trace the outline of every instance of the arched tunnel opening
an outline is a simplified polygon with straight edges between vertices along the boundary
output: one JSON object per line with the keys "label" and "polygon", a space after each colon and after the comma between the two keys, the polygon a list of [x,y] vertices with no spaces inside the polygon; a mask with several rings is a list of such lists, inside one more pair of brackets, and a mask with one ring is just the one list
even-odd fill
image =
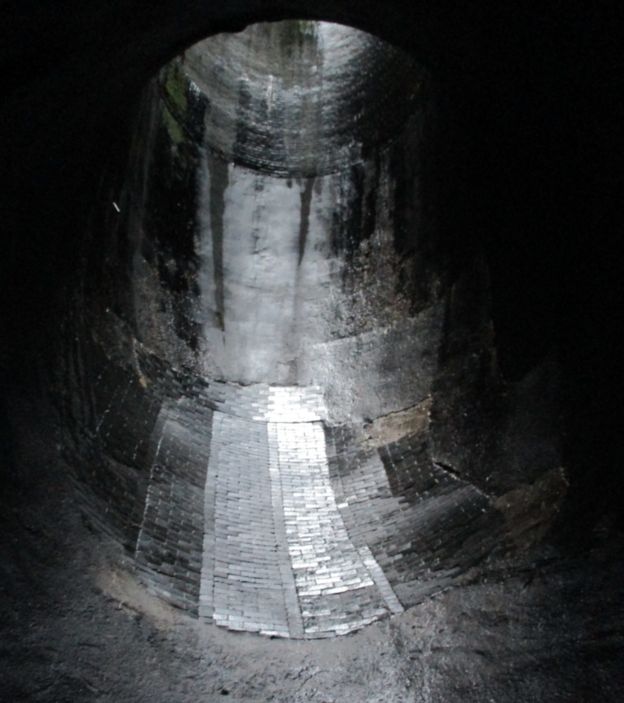
{"label": "arched tunnel opening", "polygon": [[[577,151],[550,141],[556,132],[575,133],[562,90],[552,92],[563,63],[515,56],[536,25],[516,26],[517,40],[482,46],[485,19],[444,17],[439,23],[327,10],[324,21],[265,11],[197,23],[162,17],[162,29],[125,24],[112,48],[75,41],[86,59],[35,72],[31,92],[13,91],[2,116],[15,135],[7,144],[17,206],[7,209],[9,225],[16,225],[7,245],[2,417],[4,630],[7,641],[0,670],[7,700],[65,701],[134,700],[349,701],[618,700],[621,683],[621,539],[614,437],[605,426],[612,404],[597,412],[593,392],[605,393],[609,352],[590,331],[604,298],[572,306],[573,292],[590,290],[597,257],[567,280],[560,275],[583,247],[562,253],[563,230],[589,222],[583,203],[560,212],[576,188]],[[54,32],[41,55],[61,56]],[[84,18],[65,30],[76,38]]]}

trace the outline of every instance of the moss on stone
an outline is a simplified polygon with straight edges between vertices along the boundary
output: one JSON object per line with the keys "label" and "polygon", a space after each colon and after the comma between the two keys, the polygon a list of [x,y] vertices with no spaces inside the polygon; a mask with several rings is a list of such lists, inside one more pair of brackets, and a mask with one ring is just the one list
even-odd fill
{"label": "moss on stone", "polygon": [[174,115],[170,110],[167,105],[163,105],[162,114],[163,123],[172,142],[176,147],[184,141],[185,137],[184,131]]}
{"label": "moss on stone", "polygon": [[171,63],[165,70],[164,88],[168,96],[174,104],[177,107],[184,113],[187,109],[188,104],[187,97],[187,88],[188,80],[181,69],[177,61]]}
{"label": "moss on stone", "polygon": [[180,123],[184,118],[188,109],[188,103],[187,92],[188,80],[184,74],[178,62],[174,61],[165,69],[163,77],[162,84],[166,97],[163,103],[162,114],[163,123],[173,144],[177,146],[184,141],[185,137],[184,131]]}

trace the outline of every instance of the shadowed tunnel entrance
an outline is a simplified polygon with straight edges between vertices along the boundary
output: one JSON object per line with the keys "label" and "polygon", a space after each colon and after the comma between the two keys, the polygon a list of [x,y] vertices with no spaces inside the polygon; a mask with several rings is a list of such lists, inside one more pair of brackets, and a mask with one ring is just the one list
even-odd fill
{"label": "shadowed tunnel entrance", "polygon": [[[2,258],[5,344],[0,353],[0,413],[4,490],[0,497],[3,641],[0,666],[2,690],[11,700],[182,703],[231,695],[233,700],[408,702],[620,700],[622,538],[617,515],[620,491],[608,390],[615,349],[599,319],[609,315],[607,241],[614,217],[609,130],[617,113],[597,108],[612,74],[597,36],[562,17],[515,8],[385,7],[337,2],[316,12],[341,23],[290,19],[299,3],[229,3],[222,10],[183,0],[131,16],[115,1],[97,11],[89,3],[64,24],[29,22],[30,43],[2,42],[12,73],[0,111],[7,175],[6,256]],[[580,36],[594,51],[591,60],[573,61]]]}

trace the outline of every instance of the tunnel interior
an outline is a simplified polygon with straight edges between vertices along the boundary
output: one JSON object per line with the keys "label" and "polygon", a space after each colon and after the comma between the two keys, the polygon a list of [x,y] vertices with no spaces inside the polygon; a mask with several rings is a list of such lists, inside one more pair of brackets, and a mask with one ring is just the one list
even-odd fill
{"label": "tunnel interior", "polygon": [[[600,210],[604,241],[617,218],[611,207],[611,114],[588,125],[589,108],[571,117],[566,99],[591,81],[544,42],[531,60],[518,48],[528,35],[539,44],[532,21],[484,47],[487,22],[451,21],[417,30],[415,21],[326,12],[322,20],[271,16],[223,19],[192,32],[186,18],[165,21],[157,31],[126,24],[116,49],[84,44],[85,65],[69,60],[9,94],[5,115],[11,183],[3,318],[7,342],[2,354],[3,561],[6,633],[23,644],[6,652],[5,686],[15,700],[187,700],[233,693],[236,700],[361,700],[432,701],[617,700],[621,671],[621,483],[617,463],[616,348],[602,319],[616,320],[610,268],[580,237]],[[574,197],[589,174],[602,188],[594,203]],[[582,121],[589,136],[581,149],[572,139]],[[563,27],[549,35],[563,52]]]}
{"label": "tunnel interior", "polygon": [[[80,297],[75,296],[64,386],[69,392],[64,425],[72,430],[78,481],[95,518],[111,521],[151,589],[206,621],[268,635],[311,638],[345,634],[386,615],[398,613],[461,578],[493,551],[506,551],[540,533],[555,515],[568,486],[558,447],[554,383],[549,363],[516,389],[503,388],[492,349],[487,273],[476,248],[463,252],[452,282],[448,272],[451,253],[438,242],[434,208],[435,90],[431,76],[405,53],[359,30],[328,23],[288,21],[253,25],[239,34],[217,35],[197,44],[166,66],[145,90],[126,169],[109,188],[85,254]],[[484,423],[497,423],[498,432],[469,450],[461,420],[479,395]],[[93,464],[80,461],[83,455],[102,457],[92,480]],[[538,486],[529,497],[522,490],[526,484]],[[527,422],[534,431],[519,436]]]}

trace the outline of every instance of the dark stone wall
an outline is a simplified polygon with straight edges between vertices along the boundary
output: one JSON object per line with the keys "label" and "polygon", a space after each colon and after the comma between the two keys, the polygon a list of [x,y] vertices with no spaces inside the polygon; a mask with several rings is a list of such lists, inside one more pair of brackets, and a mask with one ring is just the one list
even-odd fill
{"label": "dark stone wall", "polygon": [[6,4],[2,57],[5,76],[2,116],[2,158],[6,187],[3,193],[6,237],[4,315],[9,337],[36,338],[32,330],[51,317],[55,274],[63,281],[75,267],[73,239],[83,237],[88,209],[93,202],[104,163],[124,154],[129,117],[141,87],[156,68],[181,49],[211,30],[240,28],[246,20],[295,15],[347,21],[398,42],[439,73],[449,97],[447,141],[448,169],[444,174],[444,230],[450,239],[485,240],[494,290],[493,301],[500,361],[506,375],[516,379],[556,346],[564,361],[571,463],[583,461],[579,477],[593,475],[596,463],[603,466],[605,490],[591,508],[598,511],[601,500],[621,494],[612,451],[620,444],[616,427],[617,395],[609,391],[618,380],[617,325],[617,257],[613,255],[621,220],[619,192],[622,178],[617,158],[620,148],[617,44],[610,29],[617,24],[610,2],[590,13],[578,2],[563,17],[553,10],[536,12],[505,6],[456,9],[452,3],[418,3],[406,10],[380,12],[375,3],[318,5],[313,12],[302,4],[229,3],[220,15],[201,3],[162,5],[148,12],[135,5],[88,9],[65,5],[62,23],[44,8],[14,3]]}
{"label": "dark stone wall", "polygon": [[[256,31],[238,36],[230,48],[224,35],[190,49],[196,60],[188,70],[186,56],[170,64],[145,88],[126,165],[118,172],[106,175],[84,244],[77,285],[67,290],[64,334],[57,353],[64,362],[58,377],[66,453],[90,518],[120,539],[152,584],[171,601],[196,613],[202,549],[202,500],[210,443],[211,412],[195,414],[188,409],[202,402],[196,387],[224,383],[225,391],[239,393],[237,384],[318,385],[327,403],[325,423],[346,530],[374,555],[405,606],[477,574],[484,559],[518,550],[516,532],[523,532],[522,546],[538,542],[551,525],[569,488],[561,458],[557,364],[553,358],[535,366],[520,382],[504,380],[495,355],[488,271],[479,241],[443,242],[436,205],[442,187],[435,161],[447,135],[438,127],[434,80],[405,60],[404,67],[425,84],[417,100],[409,94],[396,113],[412,112],[392,138],[377,143],[378,133],[371,133],[357,164],[348,152],[329,174],[321,158],[320,173],[300,178],[300,156],[276,149],[260,167],[243,158],[232,162],[214,148],[213,99],[221,99],[220,111],[249,131],[262,117],[227,92],[232,75],[216,76],[215,47],[232,52],[237,72],[253,70],[269,33]],[[278,63],[272,67],[279,123],[288,134],[298,127],[302,144],[309,138],[321,150],[334,148],[339,125],[300,125],[297,97],[319,78],[306,62],[294,72]],[[383,53],[383,45],[342,29],[339,59],[361,50],[364,66]],[[341,94],[346,69],[324,66],[330,105],[335,78]],[[383,90],[384,76],[371,76],[368,90],[374,95]],[[259,101],[267,92],[260,78],[249,87]],[[376,437],[372,445],[362,436],[364,423]],[[243,411],[234,398],[227,406],[237,416]],[[360,115],[358,83],[352,114]],[[187,409],[178,418],[174,407],[182,402]],[[359,496],[356,508],[347,505],[353,495]]]}
{"label": "dark stone wall", "polygon": [[[475,243],[482,244],[490,279],[493,328],[475,335],[471,388],[487,388],[492,407],[477,393],[481,429],[465,427],[442,406],[431,410],[450,434],[435,438],[440,466],[456,470],[457,448],[468,441],[497,457],[519,456],[517,435],[538,438],[549,431],[547,415],[526,411],[525,392],[552,398],[551,356],[560,360],[566,477],[570,483],[554,545],[528,565],[510,567],[518,588],[504,587],[499,601],[516,603],[504,632],[517,633],[517,620],[525,624],[523,656],[513,644],[504,649],[515,677],[494,673],[501,700],[525,700],[548,691],[562,700],[616,700],[621,642],[619,595],[609,591],[621,579],[609,548],[621,543],[620,398],[621,380],[619,239],[622,223],[622,124],[619,8],[613,3],[532,10],[509,3],[481,3],[476,8],[449,2],[401,4],[356,3],[228,3],[221,11],[206,3],[187,1],[146,6],[142,3],[64,3],[62,9],[35,3],[5,3],[0,55],[4,78],[0,112],[3,228],[1,390],[3,487],[34,505],[35,487],[46,484],[49,453],[58,436],[37,414],[50,390],[50,372],[59,372],[51,341],[63,336],[60,290],[76,286],[84,235],[108,224],[89,221],[105,174],[122,169],[130,147],[138,94],[150,76],[178,52],[210,32],[240,28],[249,20],[300,16],[342,20],[396,41],[428,66],[439,77],[439,130],[446,138],[432,157],[439,185],[431,201],[439,215],[439,247],[455,252],[449,266],[450,278],[465,287],[458,275]],[[132,515],[114,495],[145,493],[145,481],[118,468],[128,457],[109,460],[100,495],[112,511]],[[11,544],[6,569],[10,582],[36,602],[25,575],[36,565]],[[20,509],[6,512],[6,535],[13,534],[45,564],[45,544],[20,525],[18,515],[35,515]],[[463,685],[465,670],[439,666],[439,687],[458,700],[480,700]],[[457,623],[493,593],[479,585],[448,608]],[[491,393],[492,347],[484,351],[479,336],[494,334],[496,361],[504,379],[514,382],[514,392]],[[502,407],[521,407],[521,420],[503,432],[491,420]],[[92,401],[73,398],[81,425],[89,427]],[[446,381],[448,397],[459,405],[466,402],[451,373]],[[540,488],[560,495],[562,480],[552,474]],[[28,614],[28,599],[8,594],[16,612]],[[136,426],[135,418],[125,427],[101,425],[112,436]],[[461,467],[477,483],[477,458]],[[456,340],[449,336],[446,348],[451,371]],[[488,678],[481,653],[472,670]],[[88,690],[68,685],[67,701],[78,691],[88,700]],[[530,512],[522,517],[531,526],[544,517]],[[513,519],[515,537],[522,541],[522,520]],[[546,623],[537,647],[533,624]],[[454,647],[458,640],[451,634],[439,644]],[[490,642],[489,655],[495,660],[501,648]],[[27,444],[35,448],[41,460],[29,459]],[[49,576],[61,568],[53,563],[41,571]],[[479,301],[456,313],[463,320]],[[502,611],[483,616],[489,627]],[[418,668],[423,653],[412,647]],[[52,525],[55,513],[41,512]],[[152,422],[148,410],[140,421]]]}

